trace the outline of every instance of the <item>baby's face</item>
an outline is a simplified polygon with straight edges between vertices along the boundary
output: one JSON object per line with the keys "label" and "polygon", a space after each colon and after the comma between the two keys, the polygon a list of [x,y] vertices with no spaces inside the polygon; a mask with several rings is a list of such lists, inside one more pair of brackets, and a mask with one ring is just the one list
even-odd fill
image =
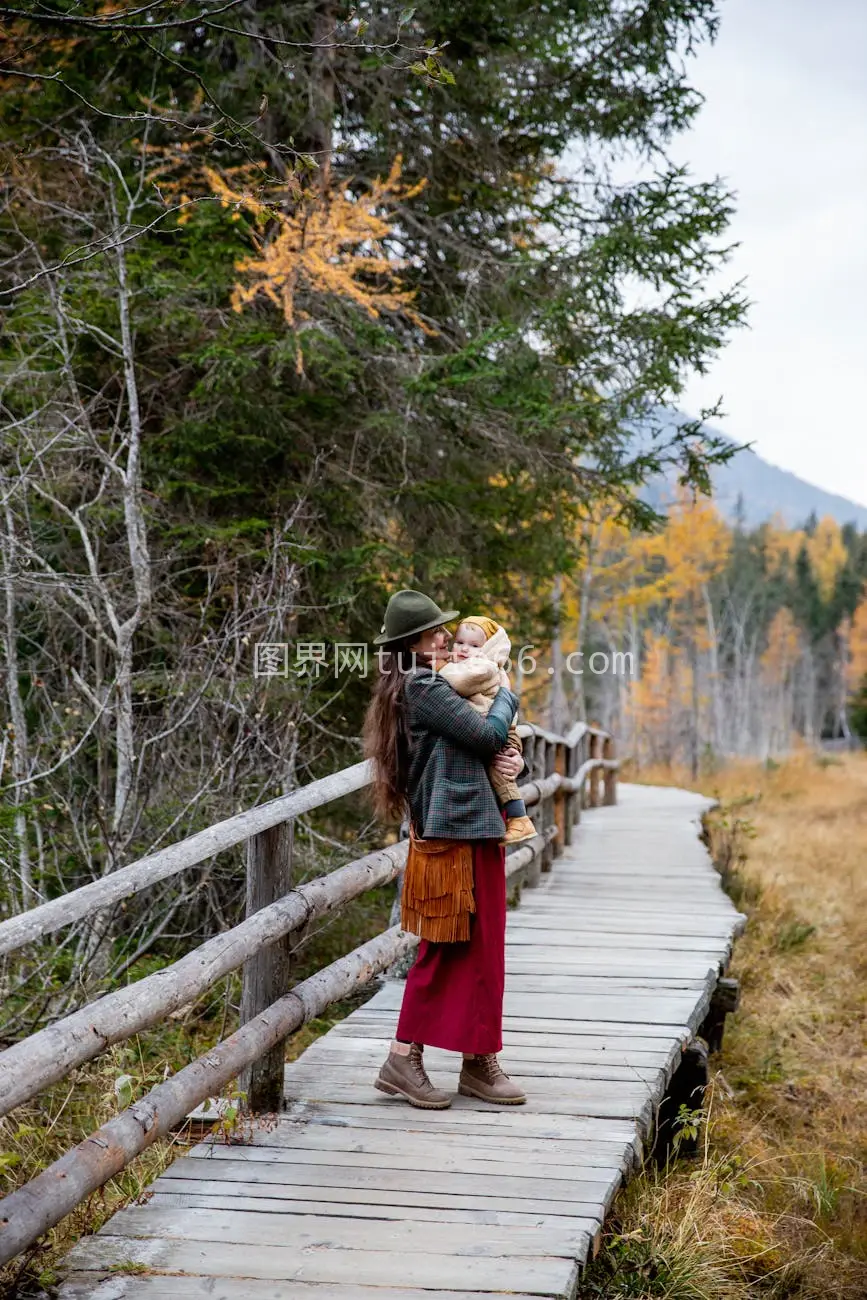
{"label": "baby's face", "polygon": [[472,624],[461,624],[458,628],[453,642],[452,655],[455,660],[461,660],[478,655],[486,639],[484,633],[480,627]]}

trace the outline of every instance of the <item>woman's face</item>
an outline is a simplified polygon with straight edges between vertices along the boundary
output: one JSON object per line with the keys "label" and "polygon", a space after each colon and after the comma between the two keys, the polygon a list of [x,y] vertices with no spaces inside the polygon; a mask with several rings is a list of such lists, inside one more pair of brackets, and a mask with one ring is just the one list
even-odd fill
{"label": "woman's face", "polygon": [[418,638],[410,647],[411,651],[420,656],[444,656],[448,642],[448,635],[442,626],[420,633]]}

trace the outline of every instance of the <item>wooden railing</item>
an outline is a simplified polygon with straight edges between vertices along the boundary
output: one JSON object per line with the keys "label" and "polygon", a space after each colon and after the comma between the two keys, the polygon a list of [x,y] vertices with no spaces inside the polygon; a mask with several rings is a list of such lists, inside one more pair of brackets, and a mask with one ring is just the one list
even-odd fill
{"label": "wooden railing", "polygon": [[[408,848],[403,841],[364,856],[320,878],[293,885],[293,818],[371,784],[371,766],[365,761],[222,822],[116,872],[0,924],[0,957],[117,903],[232,846],[246,842],[247,880],[246,919],[166,968],[105,996],[0,1052],[0,1117],[68,1075],[73,1069],[189,1004],[227,974],[243,966],[241,1025],[235,1033],[138,1100],[25,1185],[0,1202],[0,1265],[25,1249],[160,1137],[182,1122],[190,1111],[240,1075],[252,1113],[278,1111],[282,1102],[285,1039],[293,1032],[390,966],[419,942],[395,925],[288,991],[290,947],[294,933],[368,890],[399,878]],[[570,839],[583,807],[616,803],[616,760],[611,736],[597,728],[577,722],[564,737],[527,724],[519,728],[530,773],[521,790],[540,833],[507,854],[507,875],[513,883],[535,885]]]}

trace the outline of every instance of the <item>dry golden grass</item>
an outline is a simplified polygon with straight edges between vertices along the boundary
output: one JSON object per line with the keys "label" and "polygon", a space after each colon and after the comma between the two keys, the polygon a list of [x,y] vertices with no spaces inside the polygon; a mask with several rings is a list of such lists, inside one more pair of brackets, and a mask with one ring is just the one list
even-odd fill
{"label": "dry golden grass", "polygon": [[742,981],[742,1008],[729,1022],[722,1052],[711,1060],[713,1079],[702,1157],[638,1178],[623,1199],[599,1260],[584,1279],[583,1297],[668,1297],[672,1300],[743,1300],[755,1296],[797,1300],[862,1300],[867,1294],[867,1046],[865,1039],[865,975],[867,971],[867,758],[861,755],[819,756],[804,752],[779,765],[737,764],[695,783],[683,772],[641,772],[641,781],[696,787],[720,799],[723,808],[709,820],[715,856],[730,859],[730,890],[751,921],[736,950],[731,972]]}

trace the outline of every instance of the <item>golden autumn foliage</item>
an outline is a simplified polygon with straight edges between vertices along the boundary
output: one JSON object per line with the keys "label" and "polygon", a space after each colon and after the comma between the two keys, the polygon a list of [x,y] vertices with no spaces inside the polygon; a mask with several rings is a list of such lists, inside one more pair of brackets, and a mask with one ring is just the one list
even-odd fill
{"label": "golden autumn foliage", "polygon": [[670,762],[674,756],[675,740],[673,729],[679,711],[687,706],[692,686],[690,668],[681,651],[663,635],[650,632],[646,637],[640,677],[632,683],[629,704],[637,747],[639,761]]}
{"label": "golden autumn foliage", "polygon": [[802,529],[788,529],[780,514],[775,514],[765,530],[765,559],[769,574],[776,577],[784,566],[792,567],[805,542],[806,534]]}
{"label": "golden autumn foliage", "polygon": [[203,170],[209,185],[224,207],[248,215],[254,254],[237,260],[236,267],[242,278],[232,293],[232,308],[239,312],[262,296],[281,311],[288,326],[295,326],[304,316],[296,304],[299,290],[348,299],[376,319],[384,312],[400,314],[429,334],[434,332],[412,307],[416,291],[404,288],[401,275],[407,263],[392,256],[385,243],[394,228],[387,215],[399,203],[411,200],[424,187],[424,180],[408,187],[401,183],[401,157],[397,156],[386,179],[378,178],[363,197],[352,197],[346,189],[306,191],[300,198],[290,191],[279,204],[277,195],[265,199],[251,187],[239,186],[231,176],[206,166]]}
{"label": "golden autumn foliage", "polygon": [[810,568],[822,599],[827,601],[833,591],[836,580],[847,559],[847,552],[839,525],[832,517],[826,516],[818,522],[812,536],[802,529],[787,529],[778,515],[767,527],[765,535],[765,555],[769,574],[776,576],[786,566],[791,569],[802,550],[805,550]]}
{"label": "golden autumn foliage", "polygon": [[867,590],[866,588],[853,615],[852,619],[847,621],[841,635],[846,653],[847,665],[847,683],[850,690],[855,691],[867,675]]}
{"label": "golden autumn foliage", "polygon": [[5,22],[0,29],[0,60],[5,66],[0,73],[0,88],[5,93],[37,93],[41,88],[40,72],[49,68],[54,75],[61,68],[70,64],[80,43],[80,37],[53,34],[48,30],[42,30],[27,18],[17,18]]}
{"label": "golden autumn foliage", "polygon": [[664,530],[648,538],[639,540],[637,544],[649,562],[661,560],[655,585],[658,596],[678,601],[695,597],[706,583],[725,568],[731,547],[731,533],[710,499],[702,496],[694,497],[682,490],[671,509]]}
{"label": "golden autumn foliage", "polygon": [[826,516],[819,521],[812,536],[806,538],[805,545],[812,573],[816,581],[821,598],[826,601],[831,597],[837,577],[847,561],[847,551],[842,538],[840,527],[832,517]]}
{"label": "golden autumn foliage", "polygon": [[761,663],[766,676],[775,682],[782,683],[789,677],[801,651],[800,635],[793,614],[787,607],[783,606],[777,611],[772,620],[768,631],[767,646],[761,657]]}

